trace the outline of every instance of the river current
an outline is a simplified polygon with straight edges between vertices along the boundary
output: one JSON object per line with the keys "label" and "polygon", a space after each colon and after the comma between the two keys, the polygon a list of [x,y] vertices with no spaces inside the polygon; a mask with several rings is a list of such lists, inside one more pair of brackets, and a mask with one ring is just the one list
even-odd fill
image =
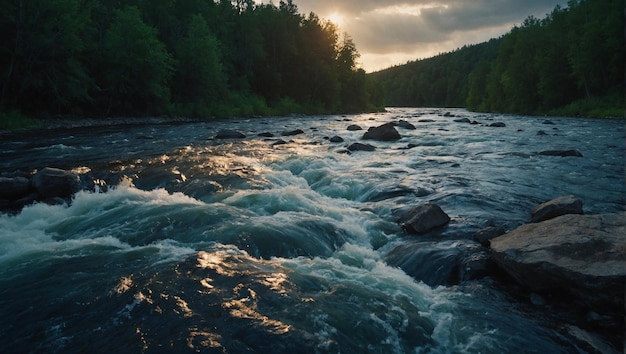
{"label": "river current", "polygon": [[[97,352],[154,353],[158,352],[393,353],[497,353],[512,352],[561,353],[584,352],[543,305],[510,294],[505,283],[488,273],[482,275],[463,271],[474,260],[487,260],[489,251],[471,238],[475,232],[493,224],[509,231],[529,220],[532,207],[555,197],[572,194],[583,200],[585,214],[623,211],[626,198],[624,178],[624,121],[530,117],[475,114],[464,110],[390,108],[384,113],[340,116],[258,118],[182,124],[89,128],[5,134],[0,142],[0,168],[2,172],[34,170],[49,166],[78,171],[89,189],[76,194],[70,203],[55,205],[36,203],[15,214],[0,214],[0,352]],[[452,219],[448,226],[424,236],[409,235],[395,222],[398,210],[429,202],[438,204]],[[361,140],[364,131],[347,131],[348,125],[356,124],[364,128],[401,120],[411,122],[417,129],[397,128],[403,139],[391,142],[370,142],[377,150],[349,152],[348,145]],[[213,139],[220,129],[240,130],[247,138],[228,140]],[[543,156],[539,151],[577,149],[583,157]],[[305,134],[285,136],[280,135],[300,128]],[[344,143],[329,142],[331,136],[342,136]],[[481,124],[455,122],[462,117]],[[505,127],[489,127],[493,122],[504,122]]]}

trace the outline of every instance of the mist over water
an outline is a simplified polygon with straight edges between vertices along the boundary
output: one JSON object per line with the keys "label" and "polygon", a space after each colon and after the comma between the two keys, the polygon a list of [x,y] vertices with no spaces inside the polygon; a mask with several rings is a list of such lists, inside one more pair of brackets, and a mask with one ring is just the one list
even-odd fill
{"label": "mist over water", "polygon": [[[529,211],[537,204],[570,193],[583,199],[586,214],[623,211],[626,192],[624,181],[624,122],[551,117],[552,125],[537,117],[480,115],[462,110],[396,109],[384,113],[343,116],[265,118],[169,125],[94,128],[44,132],[38,136],[4,135],[0,144],[0,171],[31,170],[51,166],[79,171],[85,184],[96,183],[92,190],[78,192],[69,205],[33,204],[15,215],[0,214],[0,352],[243,352],[372,352],[379,353],[518,352],[583,352],[543,309],[510,297],[499,282],[490,277],[464,280],[458,263],[489,252],[472,239],[473,233],[491,224],[511,230],[530,219]],[[420,238],[406,234],[396,223],[396,211],[428,202],[436,202],[453,219],[446,228]],[[364,131],[347,131],[347,125],[357,124],[365,128],[403,119],[417,126],[415,130],[397,128],[403,138],[393,142],[370,142],[377,151],[348,153],[347,146],[360,140]],[[237,129],[248,137],[240,140],[212,139],[221,128]],[[539,151],[577,149],[584,157],[538,156]],[[280,134],[302,128],[305,134],[284,137]],[[455,123],[463,116],[483,124]],[[327,138],[341,135],[345,143],[331,143]],[[506,127],[487,127],[492,122],[504,122]],[[271,132],[274,138],[258,137],[258,133]],[[455,117],[443,116],[449,110]]]}

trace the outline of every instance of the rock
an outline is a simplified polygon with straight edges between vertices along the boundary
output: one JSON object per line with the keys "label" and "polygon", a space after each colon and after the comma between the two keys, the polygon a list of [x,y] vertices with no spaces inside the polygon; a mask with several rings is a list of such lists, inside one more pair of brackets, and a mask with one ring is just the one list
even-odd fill
{"label": "rock", "polygon": [[304,134],[304,131],[300,129],[296,129],[296,130],[282,132],[281,135],[284,136],[293,136],[297,135]]}
{"label": "rock", "polygon": [[241,139],[247,137],[242,133],[234,130],[228,129],[220,129],[215,137],[217,139]]}
{"label": "rock", "polygon": [[457,118],[459,119],[455,119],[452,121],[459,123],[471,123],[470,119],[466,118]]}
{"label": "rock", "polygon": [[576,150],[572,149],[568,150],[548,150],[542,151],[537,154],[547,156],[551,156],[570,157],[568,156],[577,157],[583,157],[582,153]]}
{"label": "rock", "polygon": [[0,199],[8,199],[12,200],[17,199],[24,197],[30,193],[31,189],[31,184],[30,180],[24,177],[0,177]]}
{"label": "rock", "polygon": [[543,221],[567,214],[583,214],[583,210],[582,208],[583,204],[582,200],[572,195],[559,197],[541,204],[532,209],[531,213],[532,217],[531,222],[535,223]]}
{"label": "rock", "polygon": [[598,215],[583,215],[569,214],[538,223],[525,224],[509,233],[491,240],[492,255],[496,263],[519,283],[533,291],[543,295],[552,295],[560,301],[570,298],[580,303],[589,310],[607,314],[623,314],[624,306],[624,284],[626,280],[626,218],[626,212]]}
{"label": "rock", "polygon": [[420,123],[431,123],[436,121],[432,119],[431,119],[421,119],[417,121]]}
{"label": "rock", "polygon": [[271,146],[275,146],[288,144],[289,143],[281,139],[278,139],[278,140],[271,144]]}
{"label": "rock", "polygon": [[541,123],[547,125],[554,125],[555,123],[553,121],[549,120],[545,120]]}
{"label": "rock", "polygon": [[349,131],[356,131],[363,130],[361,126],[354,124],[352,124],[347,127],[348,132]]}
{"label": "rock", "polygon": [[540,130],[538,131],[537,131],[536,135],[541,136],[549,135],[545,132],[546,131]]}
{"label": "rock", "polygon": [[263,133],[259,133],[258,136],[261,137],[271,138],[275,135],[269,132],[261,132]]}
{"label": "rock", "polygon": [[432,230],[446,225],[450,220],[449,216],[436,204],[428,203],[429,204],[420,205],[402,214],[398,219],[398,223],[409,232],[420,235],[420,234],[424,234]]}
{"label": "rock", "polygon": [[412,124],[409,122],[404,120],[400,120],[397,125],[398,126],[405,129],[412,130],[416,130],[416,127]]}
{"label": "rock", "polygon": [[348,148],[349,151],[375,151],[376,148],[372,145],[368,144],[356,143],[352,143]]}
{"label": "rock", "polygon": [[373,127],[369,128],[367,132],[363,135],[363,139],[369,140],[388,141],[392,141],[401,139],[401,136],[391,123],[387,123],[377,127]]}
{"label": "rock", "polygon": [[35,174],[32,180],[33,185],[38,193],[45,198],[66,198],[70,197],[80,189],[80,179],[78,174],[59,169],[47,167]]}
{"label": "rock", "polygon": [[447,112],[442,115],[445,117],[454,117],[456,116],[450,113],[452,112]]}
{"label": "rock", "polygon": [[505,233],[505,229],[501,227],[495,226],[490,226],[476,232],[473,236],[473,239],[477,241],[486,247],[490,246],[490,240],[494,238],[502,235]]}
{"label": "rock", "polygon": [[489,127],[506,127],[506,124],[502,122],[494,122],[489,125]]}
{"label": "rock", "polygon": [[339,143],[344,142],[344,139],[342,137],[338,136],[334,136],[330,138],[329,141],[335,143]]}

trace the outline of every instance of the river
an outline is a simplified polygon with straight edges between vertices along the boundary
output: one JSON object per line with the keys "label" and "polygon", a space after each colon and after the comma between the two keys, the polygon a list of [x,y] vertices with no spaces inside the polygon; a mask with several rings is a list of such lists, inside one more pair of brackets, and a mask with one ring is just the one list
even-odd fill
{"label": "river", "polygon": [[[337,116],[257,118],[178,124],[85,128],[4,134],[0,143],[0,172],[30,171],[48,166],[77,171],[95,188],[77,193],[68,205],[32,204],[16,214],[0,214],[0,352],[128,352],[236,352],[315,353],[422,353],[585,352],[562,328],[562,320],[541,306],[512,294],[507,283],[490,274],[465,274],[463,268],[468,261],[488,258],[488,251],[471,238],[474,233],[492,224],[510,230],[528,221],[534,205],[569,193],[583,199],[585,214],[623,211],[626,198],[624,166],[624,121],[533,117],[477,114],[460,109],[389,108],[385,113]],[[421,237],[407,234],[396,222],[397,210],[429,202],[438,204],[452,219],[447,227]],[[347,145],[361,140],[364,131],[347,131],[348,124],[366,128],[402,119],[416,126],[416,130],[397,128],[403,138],[392,142],[367,141],[377,150],[348,152]],[[220,140],[212,138],[224,127],[245,133],[245,139]],[[577,149],[583,157],[543,156],[539,151]],[[328,141],[331,136],[343,137],[342,144]],[[280,136],[299,128],[305,134]],[[481,124],[454,122],[463,117]],[[493,122],[504,122],[505,127],[489,127]]]}

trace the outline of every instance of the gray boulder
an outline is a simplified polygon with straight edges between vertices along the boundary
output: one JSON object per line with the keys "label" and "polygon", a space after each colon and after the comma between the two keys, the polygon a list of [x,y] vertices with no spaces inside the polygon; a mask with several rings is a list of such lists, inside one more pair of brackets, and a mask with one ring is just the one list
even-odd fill
{"label": "gray boulder", "polygon": [[80,189],[80,178],[78,174],[60,169],[47,167],[38,172],[33,176],[32,183],[39,195],[45,198],[66,198],[70,197]]}
{"label": "gray boulder", "polygon": [[30,180],[24,177],[0,177],[0,199],[17,199],[25,196],[29,194],[31,190],[31,184]]}
{"label": "gray boulder", "polygon": [[370,127],[367,132],[363,135],[363,139],[369,140],[388,141],[392,141],[401,139],[401,136],[395,128],[392,123],[387,123],[377,127]]}
{"label": "gray boulder", "polygon": [[412,130],[416,130],[416,127],[411,123],[405,120],[400,120],[397,124],[397,126],[405,129]]}
{"label": "gray boulder", "polygon": [[532,209],[531,213],[532,217],[531,222],[535,223],[543,221],[567,214],[583,214],[583,208],[582,210],[583,203],[581,199],[579,199],[572,195],[568,195],[557,198],[541,204]]}
{"label": "gray boulder", "polygon": [[347,127],[348,132],[349,131],[356,131],[363,130],[361,126],[354,124],[352,124]]}
{"label": "gray boulder", "polygon": [[494,261],[518,282],[533,291],[543,294],[557,294],[561,300],[567,297],[582,303],[586,308],[601,313],[624,313],[624,286],[626,279],[626,218],[626,212],[598,215],[565,215],[539,223],[525,224],[509,233],[491,240],[491,248]]}
{"label": "gray boulder", "polygon": [[445,225],[450,221],[450,217],[436,204],[428,203],[413,208],[407,212],[400,215],[397,222],[408,232],[420,235],[428,232]]}
{"label": "gray boulder", "polygon": [[329,141],[333,143],[339,143],[344,142],[344,139],[342,137],[338,136],[334,136],[330,138]]}

